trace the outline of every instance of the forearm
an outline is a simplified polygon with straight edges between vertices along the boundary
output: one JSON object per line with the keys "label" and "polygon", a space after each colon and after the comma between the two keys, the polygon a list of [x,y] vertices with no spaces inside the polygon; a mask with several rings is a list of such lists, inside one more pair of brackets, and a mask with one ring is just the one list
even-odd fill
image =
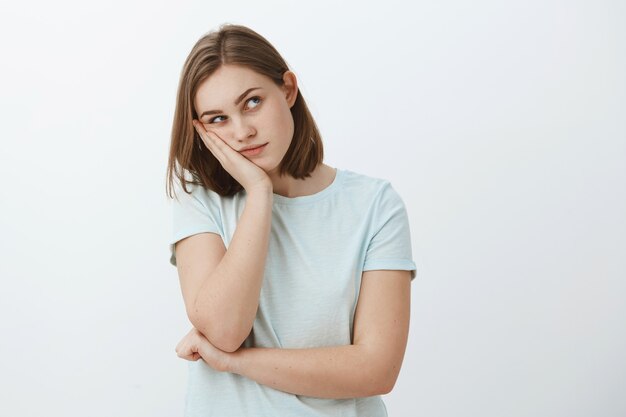
{"label": "forearm", "polygon": [[[233,344],[235,340],[242,342],[249,333],[256,316],[268,249],[272,210],[272,190],[253,190],[248,194],[246,202],[229,246],[221,261],[210,275],[206,277],[197,294],[194,305],[194,326],[211,340],[223,342],[220,347]],[[239,344],[232,346],[232,351],[239,347]]]}
{"label": "forearm", "polygon": [[388,393],[389,387],[387,373],[382,369],[375,356],[363,345],[344,345],[340,346],[297,349],[265,348],[241,348],[232,354],[228,371],[244,376],[264,385],[293,394],[333,399],[363,397]]}

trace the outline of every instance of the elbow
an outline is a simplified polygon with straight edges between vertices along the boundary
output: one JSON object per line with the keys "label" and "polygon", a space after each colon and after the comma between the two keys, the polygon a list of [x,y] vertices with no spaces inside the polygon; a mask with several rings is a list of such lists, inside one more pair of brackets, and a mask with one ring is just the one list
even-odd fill
{"label": "elbow", "polygon": [[386,368],[381,377],[382,384],[381,385],[381,390],[383,395],[389,394],[394,388],[398,378],[400,370],[401,363],[393,362],[392,364],[388,364]]}
{"label": "elbow", "polygon": [[234,331],[232,326],[224,326],[216,327],[209,324],[203,319],[194,315],[190,315],[189,318],[193,326],[204,335],[213,346],[225,352],[231,353],[236,351],[240,348],[247,336],[247,333],[244,337],[238,332]]}
{"label": "elbow", "polygon": [[368,394],[369,396],[380,395],[386,395],[390,393],[393,389],[395,385],[396,379],[383,375],[376,381],[378,382],[371,387],[372,391]]}
{"label": "elbow", "polygon": [[241,343],[233,343],[226,340],[224,343],[217,344],[213,344],[215,347],[223,351],[223,352],[232,353],[236,351],[241,347]]}
{"label": "elbow", "polygon": [[222,351],[231,353],[236,351],[240,348],[244,341],[246,337],[242,337],[236,334],[231,334],[232,332],[225,331],[216,338],[216,343],[212,344]]}
{"label": "elbow", "polygon": [[385,395],[390,393],[393,389],[395,385],[396,379],[390,379],[388,378],[387,380],[383,380],[379,389],[380,390],[379,395]]}
{"label": "elbow", "polygon": [[378,373],[378,376],[373,378],[372,381],[373,383],[369,384],[363,396],[368,396],[385,395],[390,393],[393,389],[395,385],[395,379],[389,378],[387,375]]}
{"label": "elbow", "polygon": [[381,395],[385,395],[390,393],[394,387],[396,379],[389,377],[388,373],[381,372],[374,369],[370,368],[367,375],[360,379],[363,383],[362,387],[363,391],[359,396],[367,397]]}
{"label": "elbow", "polygon": [[369,370],[371,376],[370,380],[374,382],[374,383],[370,385],[370,389],[369,396],[378,395],[384,395],[388,394],[393,390],[399,375],[399,367],[397,363],[381,362],[374,361],[371,362],[372,366]]}

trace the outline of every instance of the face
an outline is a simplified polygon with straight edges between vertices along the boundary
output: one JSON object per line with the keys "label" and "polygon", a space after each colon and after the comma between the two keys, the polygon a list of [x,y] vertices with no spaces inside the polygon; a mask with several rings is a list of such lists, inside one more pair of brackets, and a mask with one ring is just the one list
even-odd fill
{"label": "face", "polygon": [[223,65],[201,84],[194,99],[194,106],[199,119],[207,131],[212,132],[227,143],[232,149],[239,151],[246,147],[266,144],[260,153],[254,155],[241,153],[248,159],[269,173],[275,173],[290,145],[294,131],[294,122],[290,109],[293,105],[297,96],[297,87],[295,74],[289,70],[283,75],[284,85],[279,87],[269,78],[246,67],[234,65]]}

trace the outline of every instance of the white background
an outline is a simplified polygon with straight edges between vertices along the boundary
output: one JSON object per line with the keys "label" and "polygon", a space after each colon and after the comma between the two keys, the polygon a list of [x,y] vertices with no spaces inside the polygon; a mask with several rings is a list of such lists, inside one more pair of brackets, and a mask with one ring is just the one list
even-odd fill
{"label": "white background", "polygon": [[169,264],[170,211],[165,192],[165,173],[177,84],[184,60],[199,36],[225,22],[248,25],[272,42],[290,65],[323,134],[327,164],[391,180],[408,207],[418,278],[413,282],[410,338],[401,374],[393,392],[384,398],[391,417],[626,416],[626,56],[626,3],[618,1],[527,1],[347,2],[228,1],[156,2],[3,2],[0,11],[1,77],[0,214],[0,416],[182,416],[188,363],[177,357],[173,348],[189,329],[175,268]]}

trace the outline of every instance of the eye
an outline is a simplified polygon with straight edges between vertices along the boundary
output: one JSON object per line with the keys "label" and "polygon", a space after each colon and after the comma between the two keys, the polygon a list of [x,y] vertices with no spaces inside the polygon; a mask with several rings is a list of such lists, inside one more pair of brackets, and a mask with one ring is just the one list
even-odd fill
{"label": "eye", "polygon": [[223,117],[224,116],[217,116],[212,118],[207,122],[210,124],[214,122],[215,120],[215,119]]}
{"label": "eye", "polygon": [[[254,96],[247,100],[246,103],[251,102],[249,101],[255,100],[257,101],[255,105],[252,107],[250,108],[255,108],[259,105],[262,100],[259,96]],[[209,124],[214,123],[215,119],[221,118],[226,116],[219,115],[212,118],[208,121]]]}
{"label": "eye", "polygon": [[261,102],[261,98],[257,96],[253,96],[255,97],[252,97],[248,100],[246,101],[249,102],[252,100],[256,100],[254,99],[258,100],[258,102],[253,108]]}

